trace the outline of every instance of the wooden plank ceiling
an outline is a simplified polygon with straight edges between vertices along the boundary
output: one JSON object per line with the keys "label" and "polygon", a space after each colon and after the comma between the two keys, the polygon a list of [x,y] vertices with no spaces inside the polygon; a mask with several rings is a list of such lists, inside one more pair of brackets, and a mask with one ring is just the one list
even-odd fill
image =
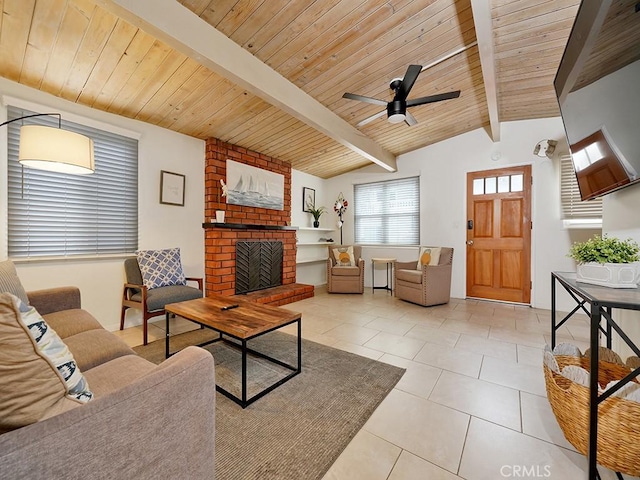
{"label": "wooden plank ceiling", "polygon": [[[185,7],[352,126],[384,107],[341,98],[346,91],[390,101],[392,95],[388,87],[391,79],[403,76],[409,64],[429,65],[461,47],[470,46],[458,54],[422,72],[408,98],[421,97],[460,89],[460,98],[414,107],[410,111],[419,123],[414,126],[387,123],[386,115],[358,129],[395,156],[490,124],[488,106],[474,24],[471,2],[490,2],[499,122],[559,115],[552,82],[580,0],[178,0]],[[293,168],[327,179],[371,163],[362,155],[204,66],[195,56],[183,53],[119,16],[108,1],[76,0],[0,0],[2,15],[0,26],[0,76],[90,107],[133,118],[202,139],[214,137],[291,162]]]}

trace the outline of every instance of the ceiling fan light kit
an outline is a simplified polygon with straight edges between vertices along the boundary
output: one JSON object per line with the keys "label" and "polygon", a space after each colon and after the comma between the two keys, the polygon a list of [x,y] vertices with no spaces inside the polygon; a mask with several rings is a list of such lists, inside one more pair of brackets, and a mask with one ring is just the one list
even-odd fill
{"label": "ceiling fan light kit", "polygon": [[[389,102],[371,97],[348,93],[343,93],[343,98],[365,102],[383,106],[386,106],[386,110],[388,122],[392,124],[396,124],[404,122],[411,126],[418,123],[416,119],[406,109],[410,107],[432,103],[459,97],[460,91],[456,91],[408,100],[407,99],[409,93],[422,70],[422,66],[418,65],[410,65],[403,79],[397,78],[392,79],[389,85],[390,89],[395,92],[393,99]],[[358,127],[363,126],[378,118],[382,117],[386,112],[382,111],[363,120],[357,124]]]}
{"label": "ceiling fan light kit", "polygon": [[388,122],[394,124],[400,123],[405,121],[406,103],[405,101],[396,100],[388,103],[387,108]]}

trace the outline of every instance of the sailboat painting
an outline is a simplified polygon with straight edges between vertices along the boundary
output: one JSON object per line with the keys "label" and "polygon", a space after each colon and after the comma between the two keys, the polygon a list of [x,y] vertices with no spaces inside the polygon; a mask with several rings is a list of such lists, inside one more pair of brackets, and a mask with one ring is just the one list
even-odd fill
{"label": "sailboat painting", "polygon": [[284,175],[276,173],[227,159],[226,161],[227,191],[227,203],[231,204],[272,209],[277,210],[284,210]]}

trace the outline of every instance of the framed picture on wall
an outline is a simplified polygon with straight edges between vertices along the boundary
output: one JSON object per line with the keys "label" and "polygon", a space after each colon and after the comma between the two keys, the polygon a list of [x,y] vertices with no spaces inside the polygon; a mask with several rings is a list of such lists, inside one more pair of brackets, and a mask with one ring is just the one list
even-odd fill
{"label": "framed picture on wall", "polygon": [[311,188],[307,187],[303,187],[303,212],[310,212],[309,207],[315,207],[315,190]]}
{"label": "framed picture on wall", "polygon": [[169,205],[184,206],[185,196],[185,175],[166,171],[161,171],[160,188],[160,203]]}
{"label": "framed picture on wall", "polygon": [[252,207],[259,207],[277,210],[284,210],[284,175],[231,160],[227,158],[226,165],[227,203]]}

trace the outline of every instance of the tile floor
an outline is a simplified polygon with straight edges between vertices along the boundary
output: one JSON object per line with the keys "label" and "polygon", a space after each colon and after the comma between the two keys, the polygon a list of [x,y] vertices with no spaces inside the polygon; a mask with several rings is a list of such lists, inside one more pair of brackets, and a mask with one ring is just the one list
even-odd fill
{"label": "tile floor", "polygon": [[[557,424],[546,398],[542,366],[542,349],[550,340],[550,311],[497,303],[454,299],[447,305],[426,308],[395,299],[386,292],[366,290],[363,295],[331,295],[317,287],[315,297],[283,307],[303,313],[303,338],[406,368],[406,373],[326,474],[323,480],[431,480],[525,478],[570,480],[586,478],[586,459],[567,442]],[[574,343],[584,351],[588,345],[586,317],[574,317],[560,332],[559,340]],[[133,327],[117,333],[131,345],[141,344],[141,327]],[[164,322],[157,322],[149,327],[149,341],[164,337]],[[170,330],[176,334],[194,327],[190,322],[178,319]],[[601,467],[602,480],[614,480],[615,474]]]}

